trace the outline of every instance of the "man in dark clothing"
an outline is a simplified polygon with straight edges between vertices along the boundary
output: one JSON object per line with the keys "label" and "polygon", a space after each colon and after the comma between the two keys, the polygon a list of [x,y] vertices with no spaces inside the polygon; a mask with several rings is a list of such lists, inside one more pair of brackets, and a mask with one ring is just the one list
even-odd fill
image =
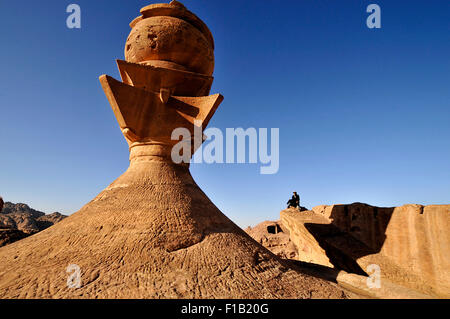
{"label": "man in dark clothing", "polygon": [[300,196],[296,193],[298,192],[293,192],[293,195],[291,199],[287,202],[288,206],[288,208],[293,207],[300,209]]}

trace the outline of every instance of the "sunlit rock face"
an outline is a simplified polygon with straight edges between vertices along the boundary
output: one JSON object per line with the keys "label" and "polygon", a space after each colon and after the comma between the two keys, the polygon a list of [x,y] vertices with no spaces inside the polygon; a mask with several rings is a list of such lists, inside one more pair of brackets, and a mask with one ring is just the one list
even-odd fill
{"label": "sunlit rock face", "polygon": [[145,7],[140,11],[143,15],[135,20],[132,24],[132,29],[125,46],[125,55],[126,61],[134,63],[142,63],[147,65],[164,66],[176,69],[184,70],[211,76],[214,69],[214,45],[210,31],[201,20],[177,2],[173,2],[169,4],[156,4]]}
{"label": "sunlit rock face", "polygon": [[399,207],[377,207],[359,203],[348,205],[324,205],[315,207],[310,211],[300,213],[290,208],[281,212],[281,222],[290,234],[290,238],[298,250],[298,260],[313,263],[344,270],[350,273],[369,275],[370,264],[379,267],[382,279],[434,297],[450,297],[450,231],[450,205],[406,205]]}
{"label": "sunlit rock face", "polygon": [[[130,165],[125,172],[79,211],[47,230],[0,249],[0,296],[7,298],[281,298],[348,298],[348,294],[331,282],[308,275],[291,268],[289,263],[280,259],[256,242],[222,213],[196,184],[189,171],[189,161],[180,164],[172,160],[171,151],[175,142],[170,137],[175,128],[184,128],[193,133],[196,123],[201,122],[197,129],[203,131],[223,99],[220,94],[208,95],[211,87],[213,66],[213,40],[206,26],[178,2],[174,1],[169,4],[153,5],[141,9],[142,16],[132,22],[132,32],[125,49],[127,61],[118,61],[122,82],[104,74],[100,78],[101,84],[130,150]],[[74,289],[69,286],[67,268],[70,264],[73,269],[80,269],[80,285]]]}

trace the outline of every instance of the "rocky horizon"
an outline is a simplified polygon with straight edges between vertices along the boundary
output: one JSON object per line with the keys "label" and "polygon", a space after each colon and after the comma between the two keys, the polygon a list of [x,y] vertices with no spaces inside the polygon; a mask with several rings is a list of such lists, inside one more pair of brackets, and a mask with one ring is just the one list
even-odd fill
{"label": "rocky horizon", "polygon": [[[320,205],[310,209],[304,208],[300,210],[292,208],[281,211],[280,220],[262,222],[245,230],[254,240],[280,258],[291,262],[290,267],[297,269],[306,274],[337,282],[339,286],[362,297],[401,298],[448,298],[450,292],[446,267],[450,263],[444,252],[448,250],[448,235],[438,231],[438,225],[444,228],[449,222],[450,205],[432,205],[426,206],[411,204],[398,207],[377,207],[362,203],[351,204]],[[28,204],[6,202],[0,212],[0,247],[18,241],[47,229],[67,217],[57,212],[49,214],[33,209]],[[366,279],[370,274],[366,271],[369,264],[381,265],[382,269],[383,289],[373,290],[366,287]],[[418,251],[409,247],[413,241],[417,246],[420,235],[423,243]],[[401,237],[415,232],[417,240],[406,240]],[[407,256],[399,255],[399,251],[408,251]],[[418,256],[429,256],[419,260]],[[408,227],[414,224],[414,231]],[[404,221],[415,219],[413,223]],[[431,236],[437,231],[439,236]]]}
{"label": "rocky horizon", "polygon": [[33,235],[50,227],[67,217],[68,216],[56,212],[49,214],[33,209],[28,205],[23,203],[1,202],[0,213],[0,247],[7,245],[27,237]]}
{"label": "rocky horizon", "polygon": [[[371,297],[392,298],[450,298],[450,259],[448,253],[450,246],[450,237],[446,230],[450,225],[450,205],[424,205],[409,204],[398,207],[377,207],[362,203],[322,205],[301,212],[293,208],[281,211],[279,221],[265,221],[253,227],[247,227],[246,232],[259,243],[281,258],[289,259],[304,267],[309,267],[312,272],[321,274],[337,281],[342,286],[361,291]],[[374,267],[378,268],[383,286],[379,289],[367,289],[366,280],[373,272]]]}

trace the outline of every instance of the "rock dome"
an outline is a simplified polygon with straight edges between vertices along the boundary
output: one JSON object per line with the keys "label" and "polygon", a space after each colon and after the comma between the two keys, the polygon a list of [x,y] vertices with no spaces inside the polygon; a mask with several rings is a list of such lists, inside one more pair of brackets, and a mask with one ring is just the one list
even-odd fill
{"label": "rock dome", "polygon": [[[201,21],[195,16],[184,8],[175,5],[167,4],[163,8],[155,7],[148,8],[144,8],[140,11],[147,14],[134,20],[132,24],[132,29],[125,45],[125,59],[129,62],[156,66],[160,66],[162,61],[169,62],[168,67],[176,69],[185,70],[206,75],[212,75],[214,67],[214,43],[208,38],[209,30],[199,27]],[[197,23],[198,27],[193,25]]]}

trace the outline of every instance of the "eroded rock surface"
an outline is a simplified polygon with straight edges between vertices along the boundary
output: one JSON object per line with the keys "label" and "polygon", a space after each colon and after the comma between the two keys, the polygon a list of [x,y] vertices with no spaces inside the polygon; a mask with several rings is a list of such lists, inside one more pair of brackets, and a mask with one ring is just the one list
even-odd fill
{"label": "eroded rock surface", "polygon": [[[152,4],[140,10],[142,15],[131,23],[132,30],[125,46],[126,61],[118,61],[122,83],[106,75],[100,76],[100,81],[130,150],[130,165],[127,171],[79,211],[45,231],[0,249],[0,297],[9,298],[345,298],[352,296],[333,283],[301,272],[260,245],[225,216],[209,199],[195,183],[189,171],[189,163],[192,155],[202,141],[187,138],[182,141],[183,149],[177,153],[183,160],[173,159],[173,148],[180,142],[172,138],[174,129],[185,128],[191,135],[198,130],[202,133],[223,99],[220,94],[208,95],[211,87],[214,63],[213,40],[209,30],[201,20],[177,1],[166,4]],[[67,285],[69,265],[77,265],[81,271],[81,286],[75,289]]]}
{"label": "eroded rock surface", "polygon": [[307,212],[299,213],[292,210],[281,211],[281,222],[289,230],[291,239],[298,248],[298,260],[342,269],[350,273],[368,275],[368,266],[374,264],[380,267],[382,277],[390,282],[407,287],[431,296],[442,297],[450,297],[450,226],[450,205],[433,205],[429,206],[413,205],[405,205],[401,207],[381,208],[359,203],[348,205],[318,206]]}
{"label": "eroded rock surface", "polygon": [[290,238],[289,231],[278,221],[265,221],[252,228],[251,226],[244,230],[254,239],[263,246],[269,249],[273,253],[279,257],[285,259],[298,259],[298,252],[297,248],[291,240]]}
{"label": "eroded rock surface", "polygon": [[[186,167],[170,163],[133,161],[126,172],[93,200],[77,212],[43,232],[0,248],[0,295],[4,298],[346,298],[351,296],[335,284],[323,279],[308,275],[296,270],[260,245],[220,212],[195,183]],[[66,268],[73,263],[81,268],[81,287],[77,289],[68,289]]]}

